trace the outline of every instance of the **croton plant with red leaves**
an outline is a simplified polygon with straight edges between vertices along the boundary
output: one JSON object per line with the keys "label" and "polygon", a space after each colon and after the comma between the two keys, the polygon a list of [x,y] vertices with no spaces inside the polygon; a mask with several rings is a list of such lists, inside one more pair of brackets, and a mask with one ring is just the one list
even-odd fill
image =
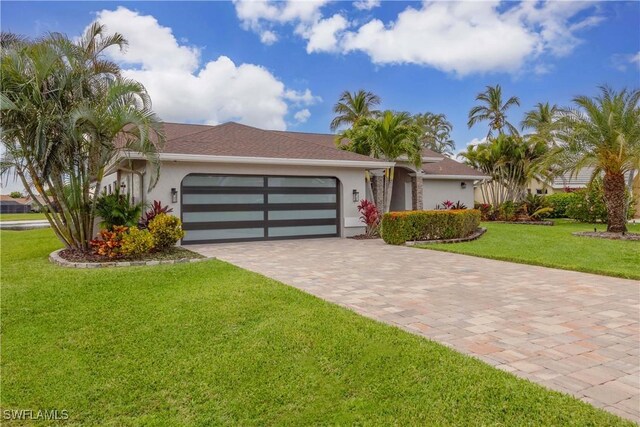
{"label": "croton plant with red leaves", "polygon": [[360,214],[360,219],[365,223],[366,227],[366,236],[372,236],[377,235],[380,220],[380,216],[377,208],[375,204],[367,199],[362,199],[357,208]]}

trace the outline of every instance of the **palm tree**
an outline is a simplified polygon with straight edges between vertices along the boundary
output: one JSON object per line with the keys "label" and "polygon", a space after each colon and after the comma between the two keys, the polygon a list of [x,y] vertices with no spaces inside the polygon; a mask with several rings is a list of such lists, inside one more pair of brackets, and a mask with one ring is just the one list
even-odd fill
{"label": "palm tree", "polygon": [[560,167],[560,171],[576,173],[586,167],[594,168],[593,177],[603,174],[604,198],[608,214],[607,232],[626,232],[627,207],[625,189],[625,173],[631,173],[640,168],[640,90],[623,90],[618,92],[606,86],[601,86],[599,95],[595,97],[579,96],[573,99],[574,108],[567,109],[560,116],[559,146],[552,151],[549,158],[552,163]]}
{"label": "palm tree", "polygon": [[545,142],[550,146],[554,144],[554,135],[558,124],[558,120],[561,110],[556,104],[551,105],[548,103],[540,103],[536,104],[535,108],[525,113],[525,115],[521,123],[522,130],[530,129],[533,132],[527,136],[537,138]]}
{"label": "palm tree", "polygon": [[103,58],[104,50],[111,47],[122,47],[127,43],[120,35],[106,36],[102,26],[94,23],[79,41],[74,42],[61,34],[51,34],[42,40],[32,41],[3,36],[3,41],[12,39],[2,51],[1,64],[2,91],[0,124],[7,153],[2,165],[2,174],[15,173],[20,179],[31,197],[37,201],[36,192],[51,209],[44,210],[55,233],[67,247],[87,251],[89,241],[92,237],[95,218],[94,194],[98,194],[105,170],[124,150],[135,150],[147,155],[153,163],[164,139],[159,127],[159,121],[152,111],[147,93],[140,84],[122,78],[116,64]]}
{"label": "palm tree", "polygon": [[470,128],[477,123],[485,121],[489,121],[489,130],[486,138],[492,137],[494,130],[503,135],[505,126],[511,135],[517,135],[518,131],[507,119],[506,113],[509,108],[514,105],[520,106],[520,102],[518,97],[513,96],[503,103],[502,90],[500,85],[496,85],[495,87],[487,86],[485,92],[478,93],[475,100],[480,101],[481,105],[474,106],[470,111],[468,117],[468,127]]}
{"label": "palm tree", "polygon": [[452,156],[455,149],[455,142],[450,138],[450,134],[453,128],[452,124],[447,120],[445,114],[436,114],[427,112],[423,114],[417,114],[413,117],[417,125],[421,127],[422,131],[422,136],[421,141],[424,147],[432,150],[436,152]]}
{"label": "palm tree", "polygon": [[491,181],[483,183],[480,187],[484,201],[498,206],[507,201],[522,201],[526,195],[526,187],[532,179],[544,173],[542,160],[548,150],[546,144],[538,140],[521,138],[521,136],[500,134],[496,137],[478,145],[468,147],[466,152],[460,153],[460,157],[464,158],[466,163],[491,177]]}
{"label": "palm tree", "polygon": [[351,127],[357,125],[360,120],[377,115],[379,111],[372,108],[380,104],[381,100],[377,95],[367,91],[361,90],[357,92],[352,93],[348,91],[344,91],[341,95],[337,103],[334,105],[333,110],[336,115],[330,125],[331,130],[335,131],[342,126],[346,125]]}
{"label": "palm tree", "polygon": [[[421,164],[421,151],[422,147],[420,141],[421,129],[415,123],[410,115],[406,113],[395,113],[391,111],[386,111],[379,116],[375,118],[370,117],[362,119],[352,128],[342,132],[339,136],[339,140],[349,140],[341,147],[350,151],[389,161],[394,161],[400,158],[405,157],[418,168]],[[390,209],[394,175],[394,167],[385,170],[384,177],[382,181],[382,200],[375,200],[376,205],[381,208],[382,212],[388,212]]]}

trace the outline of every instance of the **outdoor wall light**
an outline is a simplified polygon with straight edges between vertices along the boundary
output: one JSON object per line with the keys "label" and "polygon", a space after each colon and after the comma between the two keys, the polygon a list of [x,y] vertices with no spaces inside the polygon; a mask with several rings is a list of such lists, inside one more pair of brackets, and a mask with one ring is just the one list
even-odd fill
{"label": "outdoor wall light", "polygon": [[121,190],[125,190],[126,189],[126,185],[124,182],[120,184],[120,188]]}
{"label": "outdoor wall light", "polygon": [[466,189],[467,185],[466,182],[462,182],[460,183],[461,189]]}
{"label": "outdoor wall light", "polygon": [[171,199],[172,203],[177,203],[178,201],[178,192],[176,188],[171,188]]}
{"label": "outdoor wall light", "polygon": [[354,203],[355,203],[359,202],[360,198],[359,193],[356,189],[353,189],[352,195],[353,197],[352,199]]}

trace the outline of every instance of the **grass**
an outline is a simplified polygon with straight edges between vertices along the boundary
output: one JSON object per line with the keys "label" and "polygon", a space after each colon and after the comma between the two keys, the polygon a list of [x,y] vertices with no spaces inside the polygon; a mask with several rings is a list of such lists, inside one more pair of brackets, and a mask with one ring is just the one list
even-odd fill
{"label": "grass", "polygon": [[12,214],[6,213],[0,214],[0,221],[10,221],[33,220],[42,220],[46,219],[44,213],[35,213],[18,213]]}
{"label": "grass", "polygon": [[67,409],[72,425],[259,425],[358,424],[371,425],[633,425],[564,394],[548,390],[428,340],[366,318],[275,281],[219,261],[147,267],[90,270],[68,269],[51,265],[45,257],[60,245],[49,230],[1,231],[2,317],[2,409]]}
{"label": "grass", "polygon": [[[570,233],[577,231],[592,231],[595,225],[575,223],[565,220],[556,220],[554,226],[544,226],[497,223],[482,223],[489,231],[479,239],[474,241],[454,244],[422,245],[418,247],[521,263],[551,267],[640,280],[640,241],[618,241],[574,236]],[[640,223],[629,226],[629,232],[640,232]],[[597,229],[604,230],[606,225],[599,224]]]}

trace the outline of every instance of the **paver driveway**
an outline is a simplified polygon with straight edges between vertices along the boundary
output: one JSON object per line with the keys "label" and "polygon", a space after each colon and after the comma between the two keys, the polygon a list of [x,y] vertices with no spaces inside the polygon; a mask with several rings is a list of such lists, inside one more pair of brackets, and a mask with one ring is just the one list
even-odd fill
{"label": "paver driveway", "polygon": [[481,359],[493,365],[551,388],[568,393],[630,419],[640,421],[640,282],[635,281],[505,262],[442,252],[386,245],[379,240],[359,241],[348,239],[316,239],[191,246],[194,250],[260,273],[365,315],[409,330]]}

